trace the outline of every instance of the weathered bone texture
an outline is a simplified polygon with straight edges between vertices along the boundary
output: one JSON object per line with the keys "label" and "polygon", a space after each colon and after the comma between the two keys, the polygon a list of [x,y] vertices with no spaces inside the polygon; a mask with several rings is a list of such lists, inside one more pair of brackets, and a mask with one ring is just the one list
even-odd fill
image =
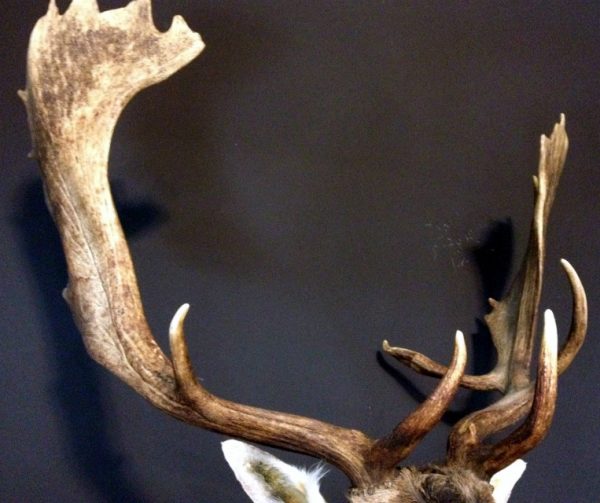
{"label": "weathered bone texture", "polygon": [[[52,0],[47,14],[38,21],[32,33],[28,55],[27,86],[21,93],[27,108],[35,156],[41,166],[48,205],[60,233],[68,265],[69,283],[64,293],[91,356],[159,408],[185,422],[224,434],[315,456],[340,468],[350,479],[355,490],[348,497],[354,501],[404,501],[407,477],[414,486],[421,478],[434,494],[437,482],[474,480],[455,501],[489,500],[488,477],[532,448],[546,435],[554,410],[557,376],[568,367],[583,342],[587,321],[585,293],[573,268],[563,261],[574,296],[573,319],[570,334],[557,359],[555,326],[552,313],[547,314],[536,379],[529,377],[542,281],[546,225],[567,151],[564,116],[549,138],[542,137],[540,167],[535,182],[535,206],[529,246],[523,265],[507,296],[501,302],[491,301],[493,310],[486,318],[498,353],[497,366],[484,376],[465,376],[466,352],[463,335],[457,332],[452,362],[447,368],[413,351],[383,345],[385,350],[419,372],[443,377],[430,397],[382,439],[374,440],[361,432],[294,415],[260,409],[227,401],[211,394],[195,379],[183,335],[183,322],[189,306],[183,305],[175,314],[170,329],[172,360],[165,356],[153,338],[146,321],[129,251],[114,207],[108,183],[107,164],[112,133],[122,109],[137,92],[168,77],[196,57],[204,47],[200,38],[177,16],[168,32],[160,34],[152,24],[150,0],[134,0],[125,7],[100,13],[95,0],[75,0],[62,16]],[[500,401],[463,419],[455,426],[450,437],[446,466],[398,469],[398,464],[410,454],[420,439],[438,423],[460,385],[477,390],[498,390],[506,395]],[[527,415],[525,422],[504,440],[490,445],[483,443],[488,436],[514,424]]]}

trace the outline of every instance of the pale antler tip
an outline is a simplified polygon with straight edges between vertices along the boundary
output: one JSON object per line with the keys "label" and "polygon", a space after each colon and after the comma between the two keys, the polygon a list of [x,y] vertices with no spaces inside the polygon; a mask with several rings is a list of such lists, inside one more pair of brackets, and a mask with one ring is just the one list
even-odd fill
{"label": "pale antler tip", "polygon": [[200,34],[191,30],[191,29],[183,17],[179,15],[173,17],[172,23],[168,31],[169,33],[176,32],[184,34],[189,37],[193,38],[193,45],[194,51],[196,55],[203,51],[205,47],[205,44]]}
{"label": "pale antler tip", "polygon": [[190,306],[187,302],[178,308],[172,319],[170,323],[169,329],[169,333],[171,341],[171,345],[177,339],[183,338],[183,326],[184,322],[189,310]]}
{"label": "pale antler tip", "polygon": [[561,264],[568,278],[571,288],[573,299],[571,326],[567,340],[563,345],[560,351],[558,359],[558,371],[560,375],[569,367],[585,340],[587,330],[588,318],[588,310],[586,294],[580,279],[574,267],[566,259],[561,259]]}
{"label": "pale antler tip", "polygon": [[564,113],[560,114],[559,122],[555,124],[551,137],[552,139],[556,135],[566,136],[566,118]]}
{"label": "pale antler tip", "polygon": [[464,372],[464,368],[466,364],[467,356],[467,352],[465,338],[463,332],[457,329],[455,336],[455,349],[457,357],[457,367],[463,369],[458,372],[462,375]]}
{"label": "pale antler tip", "polygon": [[544,313],[544,326],[542,344],[545,352],[553,355],[553,360],[556,359],[558,340],[557,327],[555,317],[551,309],[547,309]]}
{"label": "pale antler tip", "polygon": [[573,267],[567,259],[562,258],[561,257],[560,262],[564,269],[571,270],[575,269]]}
{"label": "pale antler tip", "polygon": [[179,307],[172,319],[169,329],[169,335],[171,350],[172,362],[176,380],[181,391],[185,394],[187,390],[194,388],[197,382],[190,360],[183,328],[184,322],[190,306],[186,303]]}
{"label": "pale antler tip", "polygon": [[559,124],[564,127],[566,123],[566,117],[564,113],[561,113],[560,116]]}
{"label": "pale antler tip", "polygon": [[184,352],[188,352],[185,348],[185,343],[183,329],[183,325],[188,312],[190,309],[190,304],[182,304],[173,316],[169,325],[169,341],[171,345],[171,353],[175,353],[177,348],[183,346]]}
{"label": "pale antler tip", "polygon": [[181,15],[175,15],[172,19],[171,25],[169,29],[189,29],[188,25],[184,19]]}
{"label": "pale antler tip", "polygon": [[457,329],[455,336],[455,342],[457,346],[461,346],[466,347],[466,345],[464,335],[462,331],[458,330]]}
{"label": "pale antler tip", "polygon": [[54,15],[58,13],[58,9],[55,0],[50,0],[49,3],[47,13],[47,15]]}

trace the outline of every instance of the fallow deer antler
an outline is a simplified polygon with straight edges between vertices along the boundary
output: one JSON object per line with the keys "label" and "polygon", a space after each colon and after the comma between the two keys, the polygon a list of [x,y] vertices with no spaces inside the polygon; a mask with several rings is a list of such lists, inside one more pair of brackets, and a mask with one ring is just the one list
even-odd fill
{"label": "fallow deer antler", "polygon": [[[116,121],[127,102],[143,88],[165,79],[199,54],[204,47],[200,37],[189,30],[182,18],[176,17],[167,33],[159,33],[152,24],[150,0],[134,0],[124,8],[100,12],[95,0],[74,0],[62,16],[52,0],[47,14],[38,21],[31,37],[28,55],[27,88],[21,94],[27,108],[33,143],[33,156],[40,162],[48,205],[60,233],[68,265],[69,283],[64,293],[90,355],[156,406],[183,421],[214,431],[315,456],[340,468],[356,486],[362,486],[390,471],[439,420],[453,398],[465,368],[466,352],[462,334],[457,334],[454,356],[450,368],[431,397],[384,439],[376,441],[356,430],[339,427],[313,419],[238,404],[213,396],[194,378],[183,336],[183,321],[188,309],[186,304],[178,310],[171,325],[172,362],[165,356],[154,340],[145,318],[131,258],[111,197],[107,174],[107,162],[111,138]],[[373,453],[390,453],[386,460]]]}
{"label": "fallow deer antler", "polygon": [[[202,40],[177,16],[167,33],[159,33],[152,24],[150,0],[134,0],[126,7],[100,13],[95,0],[74,0],[62,16],[52,0],[46,15],[38,21],[30,39],[26,90],[20,93],[26,105],[33,142],[33,155],[40,162],[48,205],[59,231],[67,260],[69,283],[64,293],[90,355],[156,406],[182,421],[210,430],[315,456],[340,468],[358,488],[380,496],[365,499],[359,490],[352,501],[389,501],[380,495],[392,494],[388,484],[401,479],[394,494],[404,494],[409,484],[395,467],[413,450],[419,440],[438,423],[461,384],[476,389],[497,389],[507,393],[503,401],[474,413],[456,425],[450,438],[449,463],[465,467],[456,480],[472,479],[470,493],[492,498],[486,479],[474,479],[469,468],[485,476],[531,447],[544,435],[553,411],[557,374],[567,367],[582,343],[586,325],[585,294],[573,269],[564,262],[575,298],[572,332],[556,366],[554,320],[549,313],[536,384],[528,378],[541,285],[546,223],[564,160],[567,143],[563,117],[550,139],[542,139],[542,157],[536,188],[535,215],[527,259],[508,296],[495,306],[488,320],[499,355],[497,368],[486,376],[464,376],[466,352],[463,336],[457,331],[452,362],[447,369],[414,352],[383,347],[421,372],[444,376],[431,396],[385,437],[376,441],[358,430],[344,428],[313,419],[234,403],[212,395],[195,379],[183,335],[183,322],[189,307],[185,304],[175,314],[170,329],[172,360],[165,356],[155,341],[146,322],[131,258],[112,200],[107,176],[107,163],[112,132],[123,108],[139,90],[165,79],[198,55],[203,48]],[[506,440],[490,447],[482,443],[485,437],[517,421],[531,409],[528,420]]]}
{"label": "fallow deer antler", "polygon": [[[587,301],[580,279],[572,266],[565,260],[561,261],[570,283],[573,297],[572,323],[568,337],[559,354],[556,363],[552,363],[551,350],[543,343],[536,381],[530,378],[532,352],[534,347],[545,257],[545,241],[548,219],[565,161],[568,145],[564,114],[549,138],[542,134],[538,175],[534,179],[535,196],[534,213],[528,247],[522,266],[507,295],[501,301],[489,300],[492,310],[485,318],[498,354],[496,367],[487,374],[478,376],[465,375],[460,384],[464,387],[477,390],[496,390],[506,394],[503,399],[482,410],[476,411],[459,422],[454,428],[450,437],[448,457],[450,462],[469,465],[489,475],[502,468],[533,448],[545,435],[550,425],[554,408],[555,380],[550,374],[562,374],[573,360],[583,343],[587,327]],[[384,340],[383,350],[422,374],[437,376],[443,375],[448,371],[445,367],[417,352],[401,348],[393,348]],[[482,443],[486,438],[519,421],[530,410],[525,426],[494,446]],[[546,325],[554,332],[553,316],[546,315]]]}

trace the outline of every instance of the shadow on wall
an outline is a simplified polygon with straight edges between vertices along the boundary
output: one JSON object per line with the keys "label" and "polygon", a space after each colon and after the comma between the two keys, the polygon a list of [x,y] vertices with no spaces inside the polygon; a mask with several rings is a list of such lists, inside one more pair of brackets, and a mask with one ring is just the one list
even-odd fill
{"label": "shadow on wall", "polygon": [[[126,461],[119,453],[118,440],[109,429],[106,412],[110,399],[103,391],[101,369],[87,354],[81,337],[73,322],[69,309],[61,296],[62,289],[66,286],[67,276],[65,261],[59,237],[44,202],[42,182],[34,182],[24,187],[20,212],[15,222],[21,237],[21,243],[36,281],[39,302],[47,317],[48,357],[54,367],[50,391],[52,395],[51,400],[61,427],[68,459],[74,471],[89,482],[99,496],[108,501],[131,502],[149,501],[137,483],[129,478],[124,469]],[[157,224],[165,218],[158,207],[146,202],[130,205],[117,203],[126,233],[132,235]]]}
{"label": "shadow on wall", "polygon": [[[181,257],[194,266],[216,263],[236,273],[265,260],[263,246],[251,232],[239,222],[238,208],[232,208],[234,198],[222,171],[225,159],[233,145],[223,145],[222,132],[217,128],[224,109],[230,112],[235,105],[228,101],[231,95],[236,96],[258,68],[274,57],[273,52],[279,43],[266,26],[247,25],[248,21],[222,10],[222,6],[203,13],[200,21],[188,16],[188,23],[200,32],[207,46],[198,59],[169,80],[177,80],[177,84],[152,86],[135,98],[137,106],[126,108],[118,124],[115,140],[126,136],[129,153],[133,152],[140,172],[135,175],[149,179],[160,200],[166,202],[172,221],[171,225],[160,231],[166,234],[165,242]],[[172,14],[170,8],[163,14],[158,4],[154,13],[158,26],[165,29],[170,25]],[[165,133],[175,141],[165,144]]]}
{"label": "shadow on wall", "polygon": [[[488,299],[492,298],[498,300],[506,293],[512,267],[514,246],[514,235],[513,226],[511,220],[491,222],[484,234],[480,244],[470,250],[478,269],[481,282],[482,304],[482,312],[486,314],[490,311]],[[467,367],[467,372],[477,375],[489,372],[493,367],[496,361],[496,353],[488,327],[482,319],[476,319],[478,331],[471,335],[471,341],[468,345],[471,351],[469,358],[471,365]],[[483,409],[495,400],[493,394],[471,391],[466,401],[459,410],[448,410],[443,417],[444,423],[452,425],[470,413]],[[377,359],[382,368],[398,382],[416,402],[421,403],[427,399],[427,395],[415,386],[411,379],[405,375],[405,369],[399,370],[385,359],[382,352],[378,352]]]}

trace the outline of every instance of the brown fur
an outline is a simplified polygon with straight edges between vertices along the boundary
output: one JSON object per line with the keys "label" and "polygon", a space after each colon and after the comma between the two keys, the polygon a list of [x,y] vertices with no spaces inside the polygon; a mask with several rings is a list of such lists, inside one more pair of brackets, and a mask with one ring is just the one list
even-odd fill
{"label": "brown fur", "polygon": [[348,498],[351,503],[489,503],[494,503],[491,485],[486,481],[479,478],[471,471],[456,467],[429,465],[421,468],[403,468],[398,471],[396,477],[382,484],[361,489],[353,489]]}

